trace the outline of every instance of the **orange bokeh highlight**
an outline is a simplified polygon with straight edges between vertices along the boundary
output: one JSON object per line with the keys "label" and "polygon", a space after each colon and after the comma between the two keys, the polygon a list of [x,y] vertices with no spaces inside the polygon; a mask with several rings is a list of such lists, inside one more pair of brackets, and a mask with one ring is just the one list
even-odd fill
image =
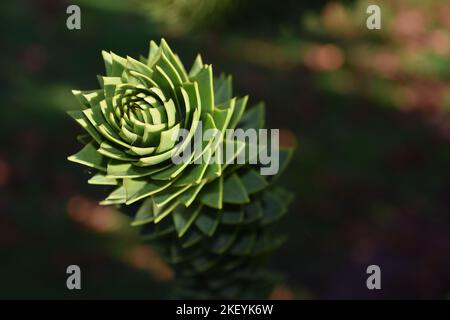
{"label": "orange bokeh highlight", "polygon": [[305,55],[304,60],[305,64],[310,68],[314,70],[323,71],[327,71],[336,70],[342,67],[344,61],[344,57],[343,53],[341,49],[335,45],[331,44],[326,44],[322,45],[313,45],[308,48]]}
{"label": "orange bokeh highlight", "polygon": [[119,228],[119,219],[117,216],[117,212],[110,207],[106,206],[101,206],[85,197],[77,195],[70,198],[67,205],[67,210],[70,218],[87,228],[99,232],[112,232]]}
{"label": "orange bokeh highlight", "polygon": [[137,245],[130,249],[127,260],[133,267],[144,270],[148,271],[152,276],[155,280],[162,281],[168,281],[172,280],[174,276],[174,272],[167,263],[164,262],[160,256],[152,247],[143,245]]}

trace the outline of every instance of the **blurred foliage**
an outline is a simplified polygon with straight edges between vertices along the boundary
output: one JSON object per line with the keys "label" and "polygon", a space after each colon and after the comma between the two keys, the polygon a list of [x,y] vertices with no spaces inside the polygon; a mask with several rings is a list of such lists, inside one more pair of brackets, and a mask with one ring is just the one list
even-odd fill
{"label": "blurred foliage", "polygon": [[[319,12],[305,12],[297,29],[292,28],[277,40],[261,38],[249,42],[242,39],[237,39],[235,45],[242,47],[243,56],[250,62],[271,69],[288,70],[302,65],[315,72],[314,78],[317,84],[330,93],[361,96],[371,99],[382,105],[395,107],[404,111],[420,113],[428,123],[445,137],[450,138],[450,121],[449,117],[450,105],[450,4],[441,1],[387,0],[377,2],[382,12],[382,28],[378,31],[368,30],[365,26],[367,16],[366,9],[371,2],[366,0],[359,0],[347,6],[335,1],[327,3]],[[303,36],[298,38],[297,33]]]}
{"label": "blurred foliage", "polygon": [[236,5],[232,0],[211,0],[207,1],[203,0],[160,0],[150,1],[135,0],[136,9],[144,14],[146,14],[163,28],[165,32],[175,36],[184,34],[190,31],[194,28],[199,28],[206,25],[217,24],[224,17],[231,6]]}
{"label": "blurred foliage", "polygon": [[304,64],[313,70],[330,72],[319,73],[318,79],[325,89],[345,94],[366,96],[384,105],[393,106],[405,111],[415,111],[421,113],[428,122],[446,137],[450,137],[450,3],[438,0],[425,1],[387,0],[377,2],[382,11],[382,29],[378,33],[358,26],[364,25],[363,14],[370,1],[363,0],[349,8],[336,3],[328,4],[320,15],[310,16],[304,19],[307,30],[315,37],[321,39],[320,42],[311,43],[304,47]]}
{"label": "blurred foliage", "polygon": [[[92,88],[96,82],[85,70],[104,71],[99,59],[101,49],[107,48],[119,54],[140,55],[150,39],[166,37],[185,62],[193,61],[197,51],[204,52],[204,62],[214,63],[214,69],[236,75],[233,81],[238,94],[249,93],[253,100],[266,100],[269,127],[294,129],[299,141],[299,150],[295,155],[289,174],[279,182],[298,194],[280,229],[290,232],[290,238],[272,261],[273,268],[286,274],[285,284],[273,292],[272,298],[447,298],[450,293],[450,171],[450,149],[447,130],[449,101],[448,5],[446,1],[385,0],[380,2],[382,10],[382,31],[366,30],[364,2],[296,1],[230,1],[224,9],[214,8],[214,19],[206,22],[198,12],[193,19],[181,10],[184,19],[173,18],[176,33],[150,14],[153,2],[145,1],[148,11],[129,1],[84,0],[78,2],[82,9],[82,31],[70,31],[65,28],[67,2],[55,0],[22,1],[0,3],[3,47],[0,63],[0,96],[3,106],[0,122],[0,297],[165,298],[172,274],[150,248],[139,244],[127,225],[113,210],[100,209],[96,204],[105,191],[85,185],[86,177],[64,159],[79,148],[72,137],[80,131],[63,112],[75,106],[69,88]],[[83,289],[80,293],[65,289],[65,266],[78,263],[83,271]],[[370,264],[380,264],[383,275],[381,292],[368,291],[365,286],[366,268]]]}

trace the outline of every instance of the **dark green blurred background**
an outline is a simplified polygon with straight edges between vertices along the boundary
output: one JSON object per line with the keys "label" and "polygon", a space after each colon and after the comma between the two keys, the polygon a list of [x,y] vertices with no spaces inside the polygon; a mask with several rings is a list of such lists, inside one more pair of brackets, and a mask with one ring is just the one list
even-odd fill
{"label": "dark green blurred background", "polygon": [[[232,73],[236,94],[249,94],[253,102],[266,100],[269,127],[289,129],[296,135],[299,147],[291,165],[280,183],[296,193],[296,199],[279,229],[289,234],[289,240],[272,258],[271,269],[284,274],[285,280],[271,295],[278,299],[355,298],[450,298],[450,3],[446,1],[385,0],[376,2],[382,9],[382,30],[368,31],[365,25],[367,1],[223,0],[89,0],[68,2],[59,0],[1,2],[0,117],[0,298],[167,298],[173,273],[150,247],[141,243],[125,217],[107,207],[99,207],[96,203],[108,191],[86,184],[88,173],[66,161],[66,157],[79,149],[75,137],[81,130],[64,112],[77,107],[70,89],[91,89],[96,87],[96,74],[104,73],[100,53],[102,49],[136,57],[147,52],[148,40],[164,37],[188,66],[201,51],[205,62],[212,63],[216,72]],[[382,273],[382,291],[369,291],[366,287],[366,267],[371,264],[380,265]],[[82,268],[82,291],[66,290],[66,266],[76,264]],[[81,7],[82,30],[68,30],[66,8],[71,3]]]}

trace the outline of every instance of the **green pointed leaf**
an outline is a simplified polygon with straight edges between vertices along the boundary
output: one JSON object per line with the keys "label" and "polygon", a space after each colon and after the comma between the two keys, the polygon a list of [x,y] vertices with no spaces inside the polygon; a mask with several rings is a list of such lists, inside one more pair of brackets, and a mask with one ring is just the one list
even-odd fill
{"label": "green pointed leaf", "polygon": [[168,189],[158,192],[159,193],[153,196],[153,197],[155,204],[157,207],[161,207],[165,205],[177,197],[189,188],[190,188],[190,184],[186,186],[180,187],[172,187]]}
{"label": "green pointed leaf", "polygon": [[200,54],[198,54],[191,69],[189,73],[189,78],[191,79],[197,75],[202,69],[203,68],[203,64],[202,59]]}
{"label": "green pointed leaf", "polygon": [[[221,161],[215,161],[214,163],[208,164],[206,171],[204,172],[203,179],[206,180],[210,181],[220,176],[222,172],[222,166],[220,162]],[[216,150],[216,154],[217,156],[217,152]]]}
{"label": "green pointed leaf", "polygon": [[177,230],[178,236],[179,237],[183,237],[195,220],[199,214],[202,207],[200,204],[195,210],[180,207],[179,209],[175,210],[172,216],[174,221],[175,229]]}
{"label": "green pointed leaf", "polygon": [[147,60],[147,64],[149,67],[153,67],[154,64],[158,58],[158,54],[161,54],[162,51],[156,43],[152,40],[149,44],[149,52]]}
{"label": "green pointed leaf", "polygon": [[135,179],[127,178],[123,180],[123,184],[126,190],[127,200],[126,204],[128,205],[137,201],[143,198],[147,197],[165,189],[170,186],[171,182],[161,181],[153,181],[145,178]]}
{"label": "green pointed leaf", "polygon": [[220,231],[222,232],[218,232],[211,242],[210,249],[213,252],[217,254],[224,254],[231,246],[235,240],[236,238],[236,232],[234,231]]}
{"label": "green pointed leaf", "polygon": [[153,71],[145,64],[139,61],[134,59],[131,57],[127,56],[126,61],[127,59],[127,70],[133,70],[143,75],[146,75],[147,77],[151,77]]}
{"label": "green pointed leaf", "polygon": [[190,165],[189,168],[184,171],[182,175],[180,175],[179,179],[176,180],[174,184],[176,186],[181,186],[201,183],[204,174],[208,166],[208,162],[210,158],[210,151],[208,152],[209,156],[207,155],[206,154],[207,159],[202,162],[204,163]]}
{"label": "green pointed leaf", "polygon": [[81,144],[85,145],[93,141],[92,140],[92,139],[90,135],[88,134],[82,134],[77,136],[77,142],[78,140]]}
{"label": "green pointed leaf", "polygon": [[118,183],[117,179],[111,178],[103,174],[98,173],[88,180],[89,185],[90,184],[101,185],[117,185]]}
{"label": "green pointed leaf", "polygon": [[199,230],[206,235],[211,236],[214,234],[219,224],[220,220],[220,215],[216,212],[212,212],[205,209],[203,209],[195,221],[195,223]]}
{"label": "green pointed leaf", "polygon": [[174,54],[165,40],[166,39],[161,39],[161,43],[160,46],[164,53],[167,58],[174,67],[179,75],[183,82],[188,80],[187,74],[185,70],[183,65],[177,56]]}
{"label": "green pointed leaf", "polygon": [[258,104],[247,110],[242,117],[239,123],[238,122],[238,127],[245,129],[243,130],[250,129],[260,129],[264,127],[265,111],[265,107],[263,103],[258,103]]}
{"label": "green pointed leaf", "polygon": [[239,178],[235,173],[225,179],[223,187],[223,201],[227,203],[238,204],[244,204],[250,201],[247,191],[243,184]]}
{"label": "green pointed leaf", "polygon": [[84,128],[95,141],[99,144],[101,144],[103,140],[102,136],[97,131],[94,126],[92,126],[85,116],[82,111],[69,111],[68,113],[80,126]]}
{"label": "green pointed leaf", "polygon": [[245,188],[248,193],[251,194],[258,192],[262,190],[268,186],[268,183],[263,176],[262,176],[255,170],[250,168],[250,169],[244,171],[239,177]]}
{"label": "green pointed leaf", "polygon": [[221,222],[222,224],[231,225],[237,225],[242,223],[244,219],[244,213],[242,210],[238,209],[236,210],[224,210],[222,213],[221,218]]}
{"label": "green pointed leaf", "polygon": [[140,167],[136,166],[131,163],[121,161],[113,160],[109,160],[107,168],[107,173],[108,177],[115,178],[137,178],[146,176],[154,174],[168,167],[168,165],[164,166],[157,166],[149,168],[145,167]]}
{"label": "green pointed leaf", "polygon": [[206,186],[202,191],[200,195],[200,200],[203,204],[213,208],[221,209],[222,207],[223,195],[223,177],[220,177]]}
{"label": "green pointed leaf", "polygon": [[229,122],[228,127],[231,128],[235,128],[238,124],[242,117],[245,111],[246,105],[248,101],[248,96],[244,96],[243,98],[237,99],[234,107],[234,111]]}
{"label": "green pointed leaf", "polygon": [[270,177],[270,183],[272,183],[272,185],[277,178],[285,171],[288,165],[291,160],[294,150],[293,148],[280,148],[279,151],[279,168],[278,173],[274,176]]}
{"label": "green pointed leaf", "polygon": [[137,159],[132,157],[128,155],[122,150],[105,141],[103,141],[97,150],[99,154],[112,159],[123,161],[136,161]]}
{"label": "green pointed leaf", "polygon": [[256,200],[251,202],[247,205],[244,208],[244,215],[245,213],[244,222],[242,223],[248,224],[253,223],[261,219],[263,215],[262,207],[260,201]]}
{"label": "green pointed leaf", "polygon": [[235,242],[231,250],[231,253],[235,255],[248,255],[252,252],[251,251],[255,244],[257,238],[256,233],[252,232],[253,233],[245,234],[237,240]]}
{"label": "green pointed leaf", "polygon": [[185,205],[186,207],[190,206],[192,202],[196,199],[198,194],[206,183],[206,181],[203,181],[203,182],[196,186],[190,187],[189,189],[179,196],[179,201]]}
{"label": "green pointed leaf", "polygon": [[161,132],[160,138],[160,142],[156,150],[156,154],[160,154],[170,150],[175,146],[176,140],[174,137],[177,137],[180,128],[180,124],[175,125],[175,126],[168,130]]}
{"label": "green pointed leaf", "polygon": [[276,221],[283,216],[286,211],[286,205],[282,201],[275,193],[265,192],[262,197],[262,204],[263,218],[261,222],[263,226],[270,224]]}
{"label": "green pointed leaf", "polygon": [[155,165],[160,164],[164,161],[170,159],[173,153],[173,150],[169,150],[165,152],[157,155],[147,157],[143,157],[138,160],[139,161],[135,163],[135,165],[144,167],[147,166],[151,166]]}
{"label": "green pointed leaf", "polygon": [[100,202],[101,205],[107,205],[116,204],[120,204],[125,203],[126,199],[126,192],[124,187],[122,186],[120,186],[112,192],[106,199]]}
{"label": "green pointed leaf", "polygon": [[144,224],[141,230],[141,234],[143,235],[143,239],[146,240],[150,241],[167,236],[171,234],[175,231],[175,229],[171,220],[167,219],[165,220],[164,220],[159,223],[150,223]]}
{"label": "green pointed leaf", "polygon": [[228,101],[232,98],[232,77],[230,76],[226,76],[222,73],[219,78],[214,80],[214,91],[215,103],[216,105],[220,105]]}
{"label": "green pointed leaf", "polygon": [[68,160],[74,162],[82,164],[89,167],[95,168],[102,171],[106,171],[106,167],[107,161],[102,155],[98,153],[94,143],[89,143],[81,150],[76,154],[69,157],[68,156]]}
{"label": "green pointed leaf", "polygon": [[153,204],[153,209],[155,213],[155,223],[158,223],[171,213],[180,205],[179,201],[175,201],[171,203],[170,203],[165,206],[159,207],[158,208],[154,202]]}
{"label": "green pointed leaf", "polygon": [[187,248],[191,247],[200,242],[203,238],[203,237],[202,233],[201,233],[194,228],[188,228],[186,233],[181,239],[181,245],[183,248]]}
{"label": "green pointed leaf", "polygon": [[115,77],[120,76],[123,72],[126,66],[127,62],[127,60],[126,59],[117,55],[112,52],[110,52],[111,62],[111,75],[109,76]]}
{"label": "green pointed leaf", "polygon": [[130,224],[133,226],[137,226],[152,222],[154,220],[154,216],[152,199],[149,197],[149,198],[145,199],[136,214],[132,223]]}
{"label": "green pointed leaf", "polygon": [[212,68],[209,64],[208,66],[205,65],[196,75],[192,77],[192,80],[197,82],[199,87],[200,98],[201,102],[202,112],[210,112],[214,111],[214,100],[213,81]]}

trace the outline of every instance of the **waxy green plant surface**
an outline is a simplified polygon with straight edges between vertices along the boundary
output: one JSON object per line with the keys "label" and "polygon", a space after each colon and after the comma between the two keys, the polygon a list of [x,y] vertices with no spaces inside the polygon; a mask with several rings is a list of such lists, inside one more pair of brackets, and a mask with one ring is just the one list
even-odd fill
{"label": "waxy green plant surface", "polygon": [[[199,298],[251,298],[266,297],[276,278],[263,268],[266,255],[279,245],[284,238],[272,233],[272,225],[286,212],[291,196],[280,188],[273,186],[276,176],[261,176],[258,165],[249,164],[250,159],[244,164],[235,164],[227,157],[223,164],[211,159],[228,156],[220,154],[220,144],[233,146],[236,155],[249,149],[248,143],[244,141],[227,140],[225,129],[264,129],[265,111],[263,103],[247,108],[248,96],[233,97],[231,76],[214,77],[212,66],[203,63],[199,54],[188,73],[177,55],[173,53],[164,39],[158,45],[151,40],[148,56],[138,60],[102,51],[107,75],[97,77],[101,88],[89,91],[73,91],[82,108],[69,112],[70,116],[85,129],[86,133],[77,138],[84,146],[80,151],[67,159],[91,168],[96,173],[87,181],[91,184],[111,186],[112,191],[100,204],[114,205],[125,210],[132,208],[132,226],[141,226],[144,239],[150,240],[176,272],[176,293],[178,297]],[[214,129],[221,133],[220,138],[203,141],[201,148],[196,148],[185,162],[175,164],[170,157],[182,153],[188,146],[201,122],[203,130]],[[280,172],[286,167],[292,153],[292,148],[279,148]],[[179,144],[173,137],[179,129],[188,129],[189,135]],[[195,161],[202,156],[204,161]]]}

